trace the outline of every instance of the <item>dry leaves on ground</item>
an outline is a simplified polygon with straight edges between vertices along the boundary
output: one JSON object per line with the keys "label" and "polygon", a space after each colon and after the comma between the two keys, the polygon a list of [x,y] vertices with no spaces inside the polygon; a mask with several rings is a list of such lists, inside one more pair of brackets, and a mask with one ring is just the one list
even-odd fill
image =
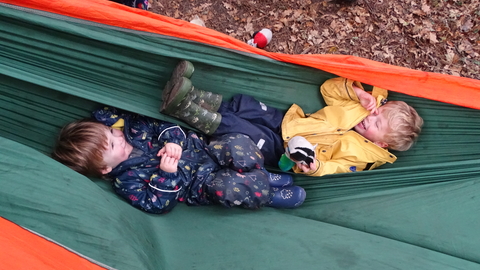
{"label": "dry leaves on ground", "polygon": [[480,79],[480,0],[360,0],[356,1],[320,0],[229,0],[216,1],[207,0],[150,0],[152,12],[188,21],[192,20],[196,15],[202,19],[207,27],[229,35],[245,42],[251,38],[253,33],[263,28],[270,28],[273,33],[273,39],[265,50],[290,54],[340,54],[353,55],[394,65],[420,70],[448,74],[476,79]]}

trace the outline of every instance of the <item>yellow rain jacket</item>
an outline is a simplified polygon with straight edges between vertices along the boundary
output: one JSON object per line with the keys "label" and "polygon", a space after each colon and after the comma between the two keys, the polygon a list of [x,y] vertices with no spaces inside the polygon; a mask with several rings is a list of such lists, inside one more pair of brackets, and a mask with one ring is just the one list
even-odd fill
{"label": "yellow rain jacket", "polygon": [[[392,163],[396,160],[395,156],[385,149],[381,148],[351,129],[370,114],[369,110],[364,109],[353,89],[352,84],[363,89],[361,84],[345,78],[333,78],[325,82],[320,88],[327,106],[312,114],[305,114],[298,105],[293,104],[285,115],[282,124],[282,135],[286,146],[290,138],[297,136],[303,136],[313,145],[318,144],[315,150],[318,166],[316,171],[311,171],[305,174],[312,176],[370,170],[382,165],[387,162]],[[374,86],[372,94],[377,100],[377,107],[381,106],[382,101],[386,99],[388,91]],[[296,166],[292,169],[297,173],[305,173]]]}

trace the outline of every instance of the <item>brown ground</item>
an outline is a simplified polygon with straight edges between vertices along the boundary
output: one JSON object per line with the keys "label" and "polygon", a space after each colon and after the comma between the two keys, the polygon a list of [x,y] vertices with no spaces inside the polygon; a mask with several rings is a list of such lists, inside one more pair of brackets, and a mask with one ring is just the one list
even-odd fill
{"label": "brown ground", "polygon": [[264,50],[292,54],[342,54],[353,55],[390,64],[426,71],[448,74],[476,79],[480,79],[480,0],[360,0],[356,1],[342,0],[277,0],[150,0],[152,12],[188,21],[193,20],[196,14],[204,21],[207,27],[229,35],[245,42],[250,39],[253,33],[263,28],[270,28],[273,33],[273,40]]}

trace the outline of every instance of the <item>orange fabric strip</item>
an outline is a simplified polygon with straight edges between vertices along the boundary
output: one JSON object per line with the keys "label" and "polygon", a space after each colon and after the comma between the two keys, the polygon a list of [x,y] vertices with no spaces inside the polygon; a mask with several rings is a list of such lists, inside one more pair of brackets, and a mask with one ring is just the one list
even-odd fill
{"label": "orange fabric strip", "polygon": [[0,2],[54,13],[108,25],[171,36],[234,50],[261,55],[280,61],[290,63],[312,67],[337,75],[405,94],[473,108],[480,109],[480,81],[478,80],[435,73],[419,71],[386,64],[354,56],[334,55],[290,55],[279,53],[274,53],[252,47],[241,41],[216,31],[183,21],[163,16],[146,11],[128,7],[106,0],[73,1],[67,0],[0,0]]}
{"label": "orange fabric strip", "polygon": [[39,269],[62,270],[66,269],[77,270],[96,270],[105,269],[71,252],[66,249],[39,236],[5,219],[0,217],[0,245],[1,247],[0,258],[2,269]]}

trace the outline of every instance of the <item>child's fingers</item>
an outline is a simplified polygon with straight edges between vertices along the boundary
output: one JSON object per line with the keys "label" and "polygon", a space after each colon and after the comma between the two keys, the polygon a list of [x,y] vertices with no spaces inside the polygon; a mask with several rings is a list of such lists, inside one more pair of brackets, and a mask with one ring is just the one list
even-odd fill
{"label": "child's fingers", "polygon": [[310,163],[310,169],[312,170],[316,170],[317,167],[316,162],[315,160],[314,162]]}
{"label": "child's fingers", "polygon": [[178,160],[175,159],[167,155],[163,155],[161,159],[160,169],[167,172],[172,173],[177,171]]}
{"label": "child's fingers", "polygon": [[180,160],[176,159],[173,159],[172,161],[172,165],[175,169],[178,165],[178,161]]}
{"label": "child's fingers", "polygon": [[162,163],[165,167],[170,169],[175,168],[177,163],[179,161],[169,156],[165,155],[163,156],[162,157]]}
{"label": "child's fingers", "polygon": [[299,170],[300,168],[303,172],[307,172],[311,170],[310,169],[307,165],[302,164],[298,164]]}
{"label": "child's fingers", "polygon": [[164,146],[163,148],[158,151],[157,156],[160,156],[164,155],[166,150]]}
{"label": "child's fingers", "polygon": [[182,150],[180,146],[176,145],[179,147],[174,147],[172,150],[172,154],[170,155],[176,159],[180,159],[181,155],[181,150]]}
{"label": "child's fingers", "polygon": [[170,165],[174,164],[174,163],[176,159],[168,155],[164,155],[163,157],[162,155],[162,162],[164,162],[166,164]]}
{"label": "child's fingers", "polygon": [[182,151],[182,149],[180,145],[171,143],[173,144],[167,144],[166,147],[166,151],[167,155],[176,159],[180,159]]}
{"label": "child's fingers", "polygon": [[168,156],[172,156],[172,149],[171,145],[168,145],[168,143],[165,147],[166,151],[165,152]]}

